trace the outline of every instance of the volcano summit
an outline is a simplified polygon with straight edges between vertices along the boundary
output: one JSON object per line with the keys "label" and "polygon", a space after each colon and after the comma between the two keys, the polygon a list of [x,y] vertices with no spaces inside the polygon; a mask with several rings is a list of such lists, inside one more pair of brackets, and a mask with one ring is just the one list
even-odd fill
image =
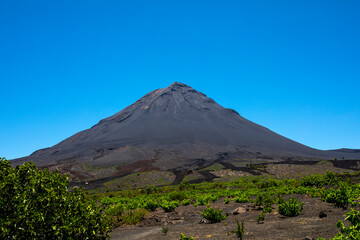
{"label": "volcano summit", "polygon": [[27,157],[13,160],[13,164],[19,164],[25,161],[33,161],[40,167],[56,168],[80,179],[93,179],[126,174],[136,171],[179,169],[191,169],[200,164],[209,165],[225,154],[228,159],[235,158],[240,159],[245,157],[251,160],[252,158],[279,159],[286,157],[295,157],[303,159],[360,158],[360,153],[355,150],[349,150],[323,151],[311,148],[279,135],[266,128],[252,122],[239,115],[236,111],[222,107],[213,100],[205,95],[182,83],[175,82],[168,87],[152,91],[131,105],[110,117],[104,119],[89,129],[80,132],[49,148],[39,150]]}

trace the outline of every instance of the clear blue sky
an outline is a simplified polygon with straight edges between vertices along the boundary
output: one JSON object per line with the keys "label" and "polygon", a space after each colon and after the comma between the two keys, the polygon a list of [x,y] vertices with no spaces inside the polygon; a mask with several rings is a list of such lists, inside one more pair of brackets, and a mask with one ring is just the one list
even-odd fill
{"label": "clear blue sky", "polygon": [[204,93],[225,107],[233,108],[246,118],[287,137],[309,146],[321,149],[348,148],[360,148],[360,1],[318,0],[279,1],[275,0],[219,1],[203,0],[153,1],[20,1],[0,0],[0,86],[1,92],[0,111],[0,155],[10,159],[28,155],[38,149],[51,146],[79,131],[89,128],[100,120],[121,110],[152,90],[165,87],[176,81],[183,82]]}

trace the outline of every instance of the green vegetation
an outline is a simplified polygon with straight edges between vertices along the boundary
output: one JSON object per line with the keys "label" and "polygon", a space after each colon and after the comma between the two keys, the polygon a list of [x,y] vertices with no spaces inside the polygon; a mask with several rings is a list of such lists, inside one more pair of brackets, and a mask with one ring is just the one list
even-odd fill
{"label": "green vegetation", "polygon": [[244,222],[241,222],[241,225],[237,219],[236,220],[237,226],[235,230],[233,230],[233,233],[241,240],[243,239],[244,231]]}
{"label": "green vegetation", "polygon": [[140,220],[144,218],[144,217],[147,213],[147,210],[143,209],[136,209],[132,210],[129,210],[124,212],[121,216],[121,223],[129,225],[134,225],[140,222]]}
{"label": "green vegetation", "polygon": [[220,222],[225,219],[226,219],[226,215],[222,215],[222,209],[216,210],[214,208],[210,207],[211,208],[207,208],[202,212],[200,212],[203,217],[211,223],[215,223]]}
{"label": "green vegetation", "polygon": [[323,191],[322,193],[322,197],[323,201],[330,203],[332,203],[337,207],[341,207],[345,209],[346,209],[349,204],[352,203],[351,198],[351,194],[352,190],[350,186],[347,186],[343,184],[340,184],[340,187],[337,189],[330,188]]}
{"label": "green vegetation", "polygon": [[346,214],[348,216],[344,219],[348,221],[349,221],[351,225],[348,227],[347,228],[341,220],[339,220],[337,224],[336,224],[339,229],[340,227],[340,233],[333,239],[360,239],[360,212],[353,209],[352,208],[350,212]]}
{"label": "green vegetation", "polygon": [[[332,239],[335,240],[345,240],[347,239],[352,240],[356,240],[360,239],[360,211],[357,211],[353,209],[352,208],[350,212],[345,215],[347,215],[345,219],[346,220],[350,222],[350,226],[346,227],[344,223],[340,220],[338,221],[336,225],[340,230],[340,232]],[[326,240],[323,238],[319,238],[319,240]]]}
{"label": "green vegetation", "polygon": [[105,239],[109,238],[111,220],[102,213],[100,208],[92,200],[86,200],[82,190],[76,188],[71,192],[68,191],[68,181],[66,176],[60,174],[56,171],[51,173],[46,170],[42,171],[37,169],[32,163],[25,163],[12,169],[9,162],[1,157],[0,165],[0,239]]}
{"label": "green vegetation", "polygon": [[179,202],[177,201],[168,201],[164,200],[161,204],[160,202],[160,207],[163,208],[164,211],[167,212],[172,212],[175,208],[179,206]]}
{"label": "green vegetation", "polygon": [[265,219],[264,213],[260,213],[257,218],[257,220],[256,220],[258,224],[264,221]]}
{"label": "green vegetation", "polygon": [[181,233],[180,236],[180,240],[192,240],[195,239],[191,236],[187,237],[185,234]]}
{"label": "green vegetation", "polygon": [[285,201],[281,204],[279,205],[279,209],[278,209],[280,214],[285,216],[290,217],[298,216],[302,210],[303,208],[303,202],[299,204],[298,200],[295,198],[290,198],[290,200],[289,201]]}
{"label": "green vegetation", "polygon": [[[12,169],[8,161],[2,160],[0,164],[0,239],[14,238],[19,239],[107,239],[111,228],[122,224],[133,225],[137,224],[145,217],[148,212],[161,208],[166,212],[177,211],[178,205],[187,206],[191,204],[195,207],[204,205],[208,207],[200,214],[211,223],[220,222],[226,218],[221,209],[217,210],[211,207],[213,202],[220,201],[225,204],[244,203],[250,203],[257,209],[262,211],[256,220],[260,223],[264,221],[265,214],[272,211],[274,204],[279,204],[279,213],[285,216],[299,216],[303,206],[296,198],[292,198],[288,201],[284,201],[283,196],[302,194],[315,198],[319,198],[338,207],[346,208],[351,205],[357,205],[360,199],[360,193],[359,174],[348,173],[343,175],[328,172],[324,175],[312,175],[297,179],[277,179],[267,176],[261,176],[239,177],[232,181],[191,184],[185,180],[177,186],[172,185],[159,187],[153,186],[145,186],[141,189],[137,188],[124,188],[120,190],[111,192],[105,189],[99,189],[86,192],[76,188],[69,192],[67,178],[57,172],[40,171],[33,165],[28,163]],[[346,219],[353,225],[337,224],[341,232],[333,239],[356,239],[359,225],[359,212],[352,210]],[[237,222],[237,228],[233,231],[241,240],[244,234],[243,223]],[[183,235],[184,239],[192,239]]]}
{"label": "green vegetation", "polygon": [[163,226],[162,229],[162,233],[165,235],[167,235],[168,229],[169,229],[168,226]]}

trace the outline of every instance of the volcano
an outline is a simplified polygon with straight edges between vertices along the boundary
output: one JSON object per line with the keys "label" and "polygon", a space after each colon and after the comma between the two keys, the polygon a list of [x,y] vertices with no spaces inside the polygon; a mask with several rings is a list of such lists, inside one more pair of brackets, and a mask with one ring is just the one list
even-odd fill
{"label": "volcano", "polygon": [[246,119],[233,110],[221,106],[204,94],[182,83],[176,82],[165,88],[154,90],[121,111],[101,121],[89,129],[80,132],[49,148],[38,150],[29,156],[11,161],[15,165],[27,161],[34,161],[38,167],[56,168],[82,179],[90,179],[113,176],[139,171],[156,169],[160,170],[192,168],[199,164],[209,164],[225,154],[229,158],[272,158],[295,157],[305,159],[331,159],[335,158],[360,159],[360,152],[356,150],[342,149],[331,151],[325,151],[314,149],[291,140]]}

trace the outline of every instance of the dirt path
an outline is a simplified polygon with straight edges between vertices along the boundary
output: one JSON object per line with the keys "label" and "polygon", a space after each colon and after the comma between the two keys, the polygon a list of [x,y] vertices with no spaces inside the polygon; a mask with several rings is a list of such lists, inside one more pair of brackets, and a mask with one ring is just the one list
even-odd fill
{"label": "dirt path", "polygon": [[114,240],[138,240],[147,239],[147,236],[155,234],[159,232],[161,232],[161,227],[157,226],[152,226],[154,227],[134,227],[130,229],[127,229],[127,231],[121,231],[122,229],[120,228],[114,229],[111,234],[112,235],[111,239]]}

